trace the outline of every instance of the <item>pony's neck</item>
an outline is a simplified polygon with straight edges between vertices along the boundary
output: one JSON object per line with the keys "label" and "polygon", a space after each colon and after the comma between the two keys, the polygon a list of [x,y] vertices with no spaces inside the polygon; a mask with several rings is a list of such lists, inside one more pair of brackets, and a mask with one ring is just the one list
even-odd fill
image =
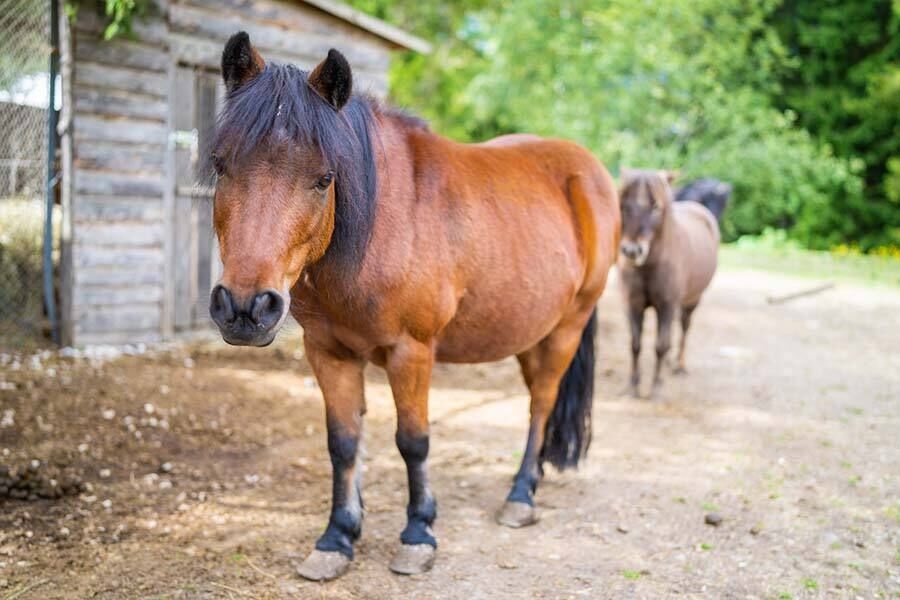
{"label": "pony's neck", "polygon": [[376,167],[378,184],[375,190],[375,197],[369,200],[374,203],[373,221],[370,225],[372,232],[364,252],[349,262],[345,256],[339,255],[333,237],[321,259],[307,267],[309,282],[319,293],[332,298],[347,298],[360,290],[360,273],[364,268],[373,246],[377,219],[383,209],[390,209],[393,188],[403,187],[397,179],[405,170],[401,169],[390,170],[389,163],[392,158],[400,161],[400,155],[409,150],[408,130],[412,118],[389,109],[385,109],[374,100],[365,98],[360,100],[367,103],[372,115],[369,132],[372,146],[372,159]]}
{"label": "pony's neck", "polygon": [[675,235],[675,225],[673,211],[673,199],[669,198],[664,210],[662,222],[651,245],[649,255],[645,265],[654,265],[663,260],[665,253],[664,248],[669,245],[668,240]]}

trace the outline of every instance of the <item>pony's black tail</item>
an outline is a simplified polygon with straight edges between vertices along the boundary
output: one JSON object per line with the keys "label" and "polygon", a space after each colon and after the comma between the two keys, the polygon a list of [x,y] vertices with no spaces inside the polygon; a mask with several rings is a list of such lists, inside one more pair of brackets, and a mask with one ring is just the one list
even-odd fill
{"label": "pony's black tail", "polygon": [[591,439],[591,421],[595,357],[594,348],[594,340],[596,325],[596,307],[583,331],[580,343],[575,355],[560,383],[556,402],[553,411],[546,424],[543,444],[539,456],[539,463],[542,469],[543,461],[548,461],[560,470],[577,467],[579,461],[587,452]]}

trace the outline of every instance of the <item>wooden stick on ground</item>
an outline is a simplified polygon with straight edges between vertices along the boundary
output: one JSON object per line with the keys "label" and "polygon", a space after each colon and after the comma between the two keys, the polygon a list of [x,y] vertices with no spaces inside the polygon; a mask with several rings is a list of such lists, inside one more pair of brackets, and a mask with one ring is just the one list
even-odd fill
{"label": "wooden stick on ground", "polygon": [[50,581],[49,579],[43,579],[27,585],[23,588],[17,590],[12,593],[4,598],[4,600],[13,600],[23,595],[27,592]]}
{"label": "wooden stick on ground", "polygon": [[780,296],[768,296],[766,301],[770,304],[780,304],[798,298],[816,294],[835,287],[834,282],[827,282],[822,284],[806,289]]}

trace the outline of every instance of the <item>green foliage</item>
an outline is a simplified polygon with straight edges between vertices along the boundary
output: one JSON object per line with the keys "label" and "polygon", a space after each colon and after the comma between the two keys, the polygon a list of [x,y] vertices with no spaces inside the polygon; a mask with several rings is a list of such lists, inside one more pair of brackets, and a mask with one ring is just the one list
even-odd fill
{"label": "green foliage", "polygon": [[851,221],[851,226],[844,225],[843,239],[857,240],[866,248],[881,244],[900,244],[900,2],[889,0],[829,0],[815,3],[801,0],[785,0],[771,21],[789,48],[798,66],[782,78],[784,93],[775,99],[779,105],[797,112],[800,124],[820,139],[832,145],[839,156],[858,158],[865,182],[865,194],[823,207],[822,221]]}
{"label": "green foliage", "polygon": [[[810,61],[780,24],[792,2],[810,12],[812,3],[789,0],[672,0],[664,3],[627,0],[519,0],[505,4],[473,0],[449,3],[432,0],[355,0],[355,5],[432,40],[437,48],[431,56],[404,54],[392,69],[392,99],[429,119],[436,130],[460,140],[475,141],[501,133],[523,131],[572,139],[592,149],[615,173],[622,166],[649,166],[681,169],[685,179],[709,175],[732,182],[736,192],[723,224],[724,239],[763,232],[767,227],[784,228],[808,247],[827,248],[845,241],[860,241],[863,247],[900,242],[900,154],[891,149],[900,137],[885,134],[900,110],[885,111],[900,101],[900,75],[876,61],[870,65],[853,109],[857,117],[870,116],[866,126],[856,130],[857,147],[818,133],[805,104],[783,101],[803,94],[794,83]],[[873,196],[871,179],[881,177],[871,167],[876,145],[884,160],[884,198],[894,198],[893,203]],[[885,49],[896,42],[884,43],[882,26],[861,29],[862,39],[881,39]],[[826,4],[838,10],[850,0],[831,0]],[[823,58],[821,79],[834,70]],[[827,58],[840,64],[840,54]],[[858,32],[841,32],[848,39]]]}
{"label": "green foliage", "polygon": [[[118,36],[129,37],[132,33],[133,20],[147,13],[151,0],[90,0],[90,4],[95,5],[96,9],[107,18],[107,22],[103,34],[105,40],[110,40]],[[81,8],[82,0],[67,0],[64,9],[67,16],[74,20]]]}

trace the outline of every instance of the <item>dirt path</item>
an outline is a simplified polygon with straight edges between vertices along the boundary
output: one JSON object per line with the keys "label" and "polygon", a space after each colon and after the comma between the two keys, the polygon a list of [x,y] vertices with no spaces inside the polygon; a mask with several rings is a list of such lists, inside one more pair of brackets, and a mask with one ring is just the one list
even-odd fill
{"label": "dirt path", "polygon": [[[900,291],[846,286],[777,306],[766,305],[765,296],[806,287],[810,283],[759,272],[721,272],[695,318],[685,378],[668,378],[663,400],[655,403],[620,396],[627,377],[628,343],[617,293],[602,299],[594,438],[588,462],[578,473],[548,474],[538,493],[542,522],[515,532],[494,524],[493,516],[506,493],[524,443],[528,400],[514,361],[467,367],[440,366],[434,375],[431,477],[439,505],[439,559],[430,574],[401,579],[386,570],[404,519],[405,475],[393,442],[393,407],[383,373],[369,371],[365,484],[366,518],[353,569],[337,583],[311,584],[298,579],[291,566],[310,550],[327,517],[330,483],[320,398],[294,336],[265,351],[199,347],[105,362],[54,358],[0,366],[1,464],[17,467],[39,458],[42,470],[79,475],[91,489],[62,500],[0,503],[0,597],[39,598],[594,598],[704,597],[709,598],[897,597],[900,583]],[[723,516],[719,528],[703,523],[709,511]],[[645,352],[647,374],[653,352]]]}

